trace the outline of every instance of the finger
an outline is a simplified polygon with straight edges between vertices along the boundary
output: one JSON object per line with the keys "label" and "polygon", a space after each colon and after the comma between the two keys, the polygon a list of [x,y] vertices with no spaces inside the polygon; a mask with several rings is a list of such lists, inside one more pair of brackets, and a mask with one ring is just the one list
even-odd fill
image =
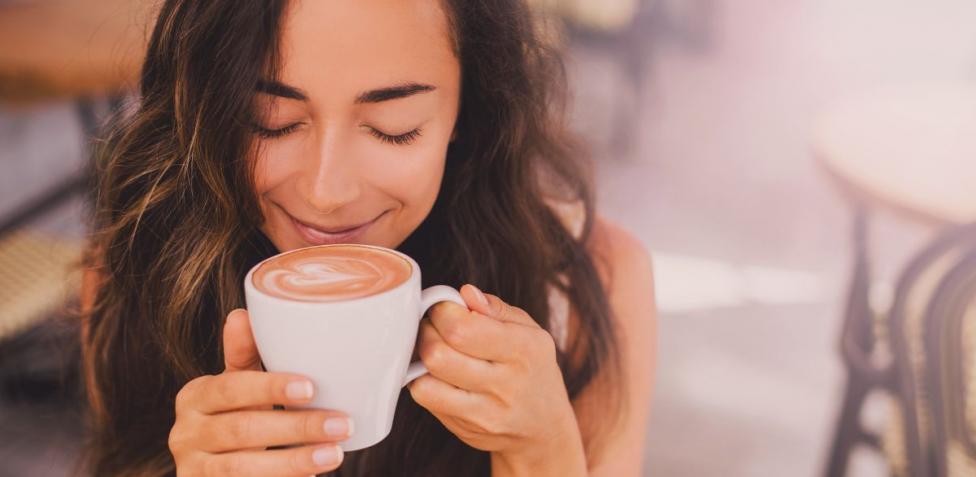
{"label": "finger", "polygon": [[260,358],[250,324],[248,312],[243,309],[235,309],[229,313],[225,322],[223,332],[223,340],[225,367],[225,371],[260,370]]}
{"label": "finger", "polygon": [[[491,317],[501,321],[515,323],[532,327],[540,327],[540,325],[536,322],[522,309],[508,304],[496,296],[481,292],[478,288],[471,284],[467,284],[461,288],[461,293],[469,307],[473,310],[483,315]],[[485,297],[485,302],[480,301],[479,294]]]}
{"label": "finger", "polygon": [[305,477],[334,470],[342,463],[343,451],[335,444],[324,445],[306,446],[283,449],[235,452],[220,454],[209,456],[204,475],[221,475],[247,477],[281,476],[286,477]]}
{"label": "finger", "polygon": [[269,410],[265,411],[245,411],[224,413],[210,416],[207,424],[201,427],[204,450],[214,453],[236,450],[300,444],[335,442],[347,439],[353,432],[353,423],[343,412],[328,410]]}
{"label": "finger", "polygon": [[457,387],[471,391],[480,392],[489,392],[491,383],[500,376],[495,364],[485,360],[467,355],[455,349],[442,338],[434,326],[424,321],[421,326],[421,341],[419,352],[420,358],[431,374]]}
{"label": "finger", "polygon": [[492,310],[485,294],[477,287],[471,284],[466,284],[460,288],[459,292],[469,309],[486,315],[490,314]]}
{"label": "finger", "polygon": [[508,304],[496,296],[491,294],[486,294],[486,298],[489,302],[489,306],[493,309],[492,314],[488,315],[501,321],[510,323],[514,323],[527,326],[534,328],[542,328],[530,315],[520,308]]}
{"label": "finger", "polygon": [[485,360],[507,362],[512,360],[512,346],[521,344],[526,327],[489,318],[479,313],[466,310],[459,306],[447,303],[440,303],[432,308],[427,319],[435,328],[443,339],[455,349],[469,356]]}
{"label": "finger", "polygon": [[452,385],[434,376],[427,374],[416,379],[408,385],[408,390],[416,403],[431,412],[450,416],[469,417],[485,410],[488,406],[493,405],[492,399],[483,394],[470,392]]}
{"label": "finger", "polygon": [[241,371],[200,378],[191,382],[198,384],[185,386],[177,397],[177,407],[190,407],[205,414],[211,414],[257,406],[276,404],[304,404],[310,401],[315,392],[313,384],[307,378],[297,375],[256,371]]}

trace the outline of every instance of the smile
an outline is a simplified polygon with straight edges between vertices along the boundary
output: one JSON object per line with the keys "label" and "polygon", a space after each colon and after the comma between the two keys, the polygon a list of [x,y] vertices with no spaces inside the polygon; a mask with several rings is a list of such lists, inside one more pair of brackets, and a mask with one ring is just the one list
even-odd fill
{"label": "smile", "polygon": [[307,242],[314,245],[320,245],[342,243],[349,243],[354,241],[363,235],[368,228],[387,212],[384,212],[370,221],[356,225],[325,228],[308,224],[297,219],[288,214],[289,218],[300,236]]}

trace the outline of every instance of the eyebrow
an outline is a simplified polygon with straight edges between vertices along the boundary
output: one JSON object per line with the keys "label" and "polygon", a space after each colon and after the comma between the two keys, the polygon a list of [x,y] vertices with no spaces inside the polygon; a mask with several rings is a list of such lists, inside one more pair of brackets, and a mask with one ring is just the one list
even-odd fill
{"label": "eyebrow", "polygon": [[[355,104],[377,103],[411,96],[420,93],[432,91],[437,88],[431,85],[410,82],[403,84],[366,91],[358,94],[355,100]],[[308,94],[301,89],[275,81],[259,80],[256,88],[258,92],[301,101],[308,101]]]}

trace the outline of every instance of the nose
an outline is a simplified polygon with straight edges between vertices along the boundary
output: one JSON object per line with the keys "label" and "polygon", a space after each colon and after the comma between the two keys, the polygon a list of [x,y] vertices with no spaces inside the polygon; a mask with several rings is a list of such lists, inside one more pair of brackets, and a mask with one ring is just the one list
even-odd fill
{"label": "nose", "polygon": [[355,201],[360,197],[361,187],[354,160],[350,153],[349,149],[344,147],[336,134],[322,134],[315,153],[311,154],[307,169],[302,174],[299,190],[306,203],[317,212],[323,215],[330,214]]}

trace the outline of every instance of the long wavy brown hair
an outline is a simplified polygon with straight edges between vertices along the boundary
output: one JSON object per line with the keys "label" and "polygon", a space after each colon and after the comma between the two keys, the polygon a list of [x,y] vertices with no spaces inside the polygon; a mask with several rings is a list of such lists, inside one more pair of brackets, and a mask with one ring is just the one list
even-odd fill
{"label": "long wavy brown hair", "polygon": [[[93,159],[93,234],[89,266],[102,271],[92,306],[85,312],[83,340],[92,430],[86,463],[93,475],[167,475],[175,470],[166,442],[174,419],[174,395],[189,379],[222,372],[221,330],[227,312],[244,305],[242,279],[251,266],[278,251],[259,229],[262,219],[253,187],[254,97],[258,80],[277,77],[279,28],[286,6],[285,0],[169,0],[162,4],[149,42],[136,105],[116,120]],[[443,0],[463,76],[457,138],[449,147],[441,190],[431,214],[398,249],[414,257],[424,270],[424,285],[473,283],[526,310],[541,326],[550,329],[549,286],[565,292],[579,324],[575,337],[557,356],[571,400],[598,376],[620,376],[619,359],[609,305],[589,244],[594,209],[589,166],[564,124],[565,73],[558,51],[542,38],[526,5],[520,0]],[[402,391],[391,435],[375,447],[349,453],[336,475],[489,475],[489,454],[467,446]],[[581,238],[572,236],[546,203],[552,196],[583,201],[587,217]],[[609,426],[620,409],[623,381],[615,378],[603,416]]]}

